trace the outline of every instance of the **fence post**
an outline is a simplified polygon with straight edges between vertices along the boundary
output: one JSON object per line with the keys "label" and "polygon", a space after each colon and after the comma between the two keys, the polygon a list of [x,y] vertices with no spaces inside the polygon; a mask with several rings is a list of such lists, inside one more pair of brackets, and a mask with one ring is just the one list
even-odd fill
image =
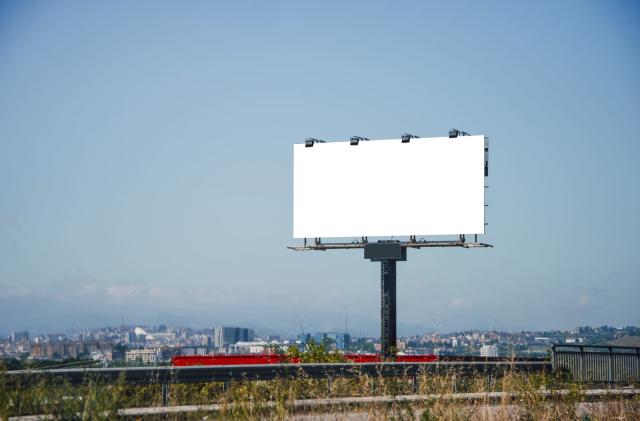
{"label": "fence post", "polygon": [[587,382],[586,370],[585,357],[584,348],[585,347],[581,346],[579,347],[580,353],[581,378],[582,376],[581,381],[585,382],[586,380]]}
{"label": "fence post", "polygon": [[167,383],[162,383],[161,386],[161,392],[162,406],[168,406],[169,391],[168,388],[169,387]]}
{"label": "fence post", "polygon": [[610,385],[614,382],[613,375],[613,358],[612,347],[609,347],[608,350],[609,355],[608,366],[608,381]]}
{"label": "fence post", "polygon": [[412,377],[412,389],[414,394],[416,394],[418,391],[418,383],[417,374],[414,374]]}

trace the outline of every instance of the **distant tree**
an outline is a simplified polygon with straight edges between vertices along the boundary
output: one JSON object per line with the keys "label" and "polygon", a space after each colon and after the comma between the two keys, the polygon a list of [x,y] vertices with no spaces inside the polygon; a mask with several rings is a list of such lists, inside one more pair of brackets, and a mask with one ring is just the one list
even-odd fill
{"label": "distant tree", "polygon": [[128,350],[128,346],[125,343],[121,342],[117,342],[119,343],[115,343],[112,347],[112,351],[113,359],[116,360],[124,360],[126,351]]}
{"label": "distant tree", "polygon": [[276,344],[267,344],[264,349],[267,354],[279,354],[277,355],[285,354],[285,352],[280,345]]}
{"label": "distant tree", "polygon": [[23,368],[23,363],[19,359],[13,358],[8,358],[4,359],[0,359],[0,372],[5,371],[15,370],[19,370]]}
{"label": "distant tree", "polygon": [[324,343],[317,344],[312,338],[306,343],[304,351],[300,351],[298,347],[294,345],[290,347],[287,352],[287,356],[290,361],[294,361],[296,360],[302,363],[338,363],[346,361],[343,355],[336,351],[328,351]]}

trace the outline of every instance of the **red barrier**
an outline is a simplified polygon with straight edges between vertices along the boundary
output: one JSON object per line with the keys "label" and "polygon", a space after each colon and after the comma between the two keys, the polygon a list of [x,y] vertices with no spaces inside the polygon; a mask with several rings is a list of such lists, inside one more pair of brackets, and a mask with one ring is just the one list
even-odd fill
{"label": "red barrier", "polygon": [[[242,365],[265,364],[299,363],[297,358],[290,360],[285,355],[277,354],[230,354],[228,355],[183,356],[174,356],[171,361],[173,366],[221,365]],[[381,362],[381,356],[374,354],[344,354],[344,358],[349,361],[356,363],[372,363]],[[433,362],[439,358],[435,355],[400,355],[396,357],[396,362]]]}
{"label": "red barrier", "polygon": [[217,355],[195,356],[176,356],[172,357],[172,365],[175,366],[213,365],[242,365],[265,364],[278,364],[287,362],[285,355],[275,354],[232,354],[230,355]]}
{"label": "red barrier", "polygon": [[381,356],[374,354],[343,354],[345,359],[354,363],[375,363],[381,361]]}
{"label": "red barrier", "polygon": [[400,355],[396,357],[396,361],[399,362],[413,362],[418,363],[429,362],[433,362],[438,360],[438,356],[434,355]]}

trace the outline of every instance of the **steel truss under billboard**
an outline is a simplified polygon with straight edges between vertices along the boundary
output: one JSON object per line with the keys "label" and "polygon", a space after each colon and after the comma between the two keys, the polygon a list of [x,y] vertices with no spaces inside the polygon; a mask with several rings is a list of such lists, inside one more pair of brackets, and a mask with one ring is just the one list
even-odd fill
{"label": "steel truss under billboard", "polygon": [[416,138],[404,143],[401,139],[349,142],[311,143],[311,147],[300,144],[294,145],[294,190],[293,237],[298,238],[472,234],[483,234],[485,225],[485,178],[487,166],[488,139],[484,136],[458,136],[460,137]]}

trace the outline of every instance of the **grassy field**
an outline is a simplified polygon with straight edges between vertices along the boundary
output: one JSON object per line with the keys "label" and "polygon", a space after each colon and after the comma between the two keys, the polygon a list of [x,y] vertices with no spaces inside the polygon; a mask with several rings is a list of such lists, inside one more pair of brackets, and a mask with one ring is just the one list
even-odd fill
{"label": "grassy field", "polygon": [[[169,405],[218,404],[217,411],[147,417],[143,419],[284,419],[301,416],[301,410],[293,408],[296,400],[343,397],[384,396],[396,397],[415,393],[432,396],[420,402],[393,401],[382,404],[351,407],[340,405],[323,409],[325,419],[339,419],[359,414],[370,419],[471,420],[640,420],[640,398],[607,398],[605,405],[584,396],[584,387],[565,378],[546,374],[508,373],[500,378],[484,376],[472,377],[453,372],[440,375],[425,374],[417,377],[417,384],[413,383],[412,378],[369,376],[328,380],[305,378],[234,382],[225,390],[220,382],[171,385],[169,391]],[[125,408],[161,406],[161,385],[127,386],[122,379],[117,384],[104,384],[99,378],[86,380],[83,385],[74,386],[61,382],[41,381],[22,390],[6,386],[4,376],[0,372],[0,419],[18,415],[51,414],[56,419],[118,419],[117,410]],[[486,398],[469,401],[452,400],[437,396],[465,392],[508,392],[498,400]],[[328,354],[318,349],[302,355],[304,362],[340,362],[340,354]],[[562,396],[549,396],[548,391],[562,389],[570,391]],[[307,418],[314,414],[307,409],[304,413]]]}

